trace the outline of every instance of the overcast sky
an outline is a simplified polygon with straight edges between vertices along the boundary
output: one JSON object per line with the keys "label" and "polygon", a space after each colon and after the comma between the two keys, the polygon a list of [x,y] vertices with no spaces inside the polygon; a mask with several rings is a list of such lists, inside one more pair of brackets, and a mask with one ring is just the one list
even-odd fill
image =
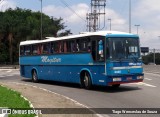
{"label": "overcast sky", "polygon": [[[131,0],[132,2],[132,33],[136,34],[137,32],[135,25],[140,25],[139,28],[139,33],[141,44],[142,45],[140,46],[153,48],[160,49],[160,0]],[[82,32],[86,31],[86,23],[85,21],[86,17],[86,13],[90,12],[90,1],[92,0],[43,0],[43,13],[56,18],[62,17],[65,23],[66,26],[67,24],[67,29],[71,29],[72,34],[79,34],[77,33]],[[129,32],[129,22],[128,24],[129,16],[129,0],[106,0],[106,25],[104,29],[105,30],[109,30],[109,23],[108,18],[112,18],[112,30],[122,31],[127,32]],[[8,8],[14,8],[18,7],[28,9],[30,9],[34,11],[40,11],[41,7],[41,3],[40,0],[0,0],[0,11],[4,11]],[[69,8],[64,5],[64,1],[68,4]],[[75,12],[71,11],[74,10]]]}

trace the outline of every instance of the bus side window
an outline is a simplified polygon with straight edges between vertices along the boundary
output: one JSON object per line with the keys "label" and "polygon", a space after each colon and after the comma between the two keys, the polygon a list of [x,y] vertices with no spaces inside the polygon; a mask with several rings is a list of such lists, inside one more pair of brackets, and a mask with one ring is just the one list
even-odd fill
{"label": "bus side window", "polygon": [[37,47],[37,54],[40,55],[41,53],[41,44],[38,44]]}
{"label": "bus side window", "polygon": [[43,53],[43,44],[41,44],[40,49],[42,55]]}
{"label": "bus side window", "polygon": [[76,41],[72,40],[70,44],[71,48],[71,52],[76,52],[78,49]]}
{"label": "bus side window", "polygon": [[93,60],[97,61],[96,60],[97,56],[96,53],[97,53],[96,49],[97,51],[96,47],[97,49],[96,44],[96,40],[93,40],[92,43],[92,47],[91,45],[92,50],[92,54]]}
{"label": "bus side window", "polygon": [[69,41],[68,45],[69,49],[68,53],[69,52],[75,52],[76,51],[75,46],[75,42],[73,41]]}
{"label": "bus side window", "polygon": [[55,48],[54,43],[55,42],[51,42],[51,44],[50,53],[53,54],[54,52],[54,46]]}
{"label": "bus side window", "polygon": [[47,43],[47,53],[50,54],[51,52],[51,43]]}
{"label": "bus side window", "polygon": [[108,59],[110,54],[109,51],[109,44],[107,42],[106,47],[106,59]]}
{"label": "bus side window", "polygon": [[58,53],[59,51],[59,47],[58,42],[54,42],[53,44],[54,48],[53,47],[54,53]]}
{"label": "bus side window", "polygon": [[58,53],[60,53],[64,52],[64,48],[63,43],[64,42],[60,41],[58,43]]}
{"label": "bus side window", "polygon": [[75,44],[76,52],[80,52],[81,51],[80,48],[80,41],[81,40],[77,39]]}
{"label": "bus side window", "polygon": [[66,53],[68,48],[67,47],[67,42],[65,41],[63,42],[64,48],[64,53]]}
{"label": "bus side window", "polygon": [[42,53],[45,54],[49,54],[50,52],[50,43],[46,43],[42,45]]}
{"label": "bus side window", "polygon": [[25,46],[24,51],[25,51],[24,54],[27,55],[31,55],[31,46],[29,45],[27,46]]}
{"label": "bus side window", "polygon": [[82,52],[86,52],[87,50],[87,40],[85,38],[80,40],[80,45],[79,43],[80,47],[80,51]]}
{"label": "bus side window", "polygon": [[84,37],[78,40],[77,41],[77,45],[78,43],[77,47],[80,52],[90,52],[91,50],[91,45],[90,38],[88,37]]}
{"label": "bus side window", "polygon": [[36,45],[32,45],[32,53],[33,55],[37,55],[38,53],[38,46]]}
{"label": "bus side window", "polygon": [[88,46],[87,49],[88,47],[88,52],[91,52],[91,42],[89,41],[87,45]]}
{"label": "bus side window", "polygon": [[[73,41],[66,41],[64,44],[64,52],[71,53],[69,52],[74,52],[73,47]],[[65,46],[65,44],[66,44],[66,45]]]}

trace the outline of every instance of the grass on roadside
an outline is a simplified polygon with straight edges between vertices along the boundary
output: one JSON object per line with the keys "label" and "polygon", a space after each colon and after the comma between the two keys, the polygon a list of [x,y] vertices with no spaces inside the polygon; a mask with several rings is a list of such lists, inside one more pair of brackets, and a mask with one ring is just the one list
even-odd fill
{"label": "grass on roadside", "polygon": [[[26,100],[22,97],[21,98],[21,94],[17,92],[7,88],[0,85],[0,107],[15,108],[13,109],[17,108],[22,109],[24,108],[31,109],[31,108],[28,101]],[[11,117],[33,117],[36,115],[31,114],[33,115],[14,114],[16,115],[12,114],[8,116]]]}

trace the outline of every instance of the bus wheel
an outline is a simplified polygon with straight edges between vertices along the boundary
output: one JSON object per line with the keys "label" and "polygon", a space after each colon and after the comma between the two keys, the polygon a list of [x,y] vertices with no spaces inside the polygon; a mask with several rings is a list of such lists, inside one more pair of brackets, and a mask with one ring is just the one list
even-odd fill
{"label": "bus wheel", "polygon": [[91,89],[92,85],[91,79],[89,73],[85,72],[84,75],[83,80],[84,88],[87,89]]}
{"label": "bus wheel", "polygon": [[114,88],[119,88],[120,86],[120,84],[115,84],[111,86]]}
{"label": "bus wheel", "polygon": [[32,75],[32,81],[36,83],[37,81],[38,83],[38,78],[36,70],[33,70]]}

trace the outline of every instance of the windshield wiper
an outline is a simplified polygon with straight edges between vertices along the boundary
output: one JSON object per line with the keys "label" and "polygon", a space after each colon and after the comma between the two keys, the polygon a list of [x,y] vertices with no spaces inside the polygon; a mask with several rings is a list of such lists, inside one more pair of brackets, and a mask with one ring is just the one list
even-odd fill
{"label": "windshield wiper", "polygon": [[131,54],[132,55],[130,55],[132,60],[134,61],[132,62],[138,62],[138,58],[137,58]]}
{"label": "windshield wiper", "polygon": [[124,58],[120,57],[116,59],[113,60],[120,62],[122,62]]}

